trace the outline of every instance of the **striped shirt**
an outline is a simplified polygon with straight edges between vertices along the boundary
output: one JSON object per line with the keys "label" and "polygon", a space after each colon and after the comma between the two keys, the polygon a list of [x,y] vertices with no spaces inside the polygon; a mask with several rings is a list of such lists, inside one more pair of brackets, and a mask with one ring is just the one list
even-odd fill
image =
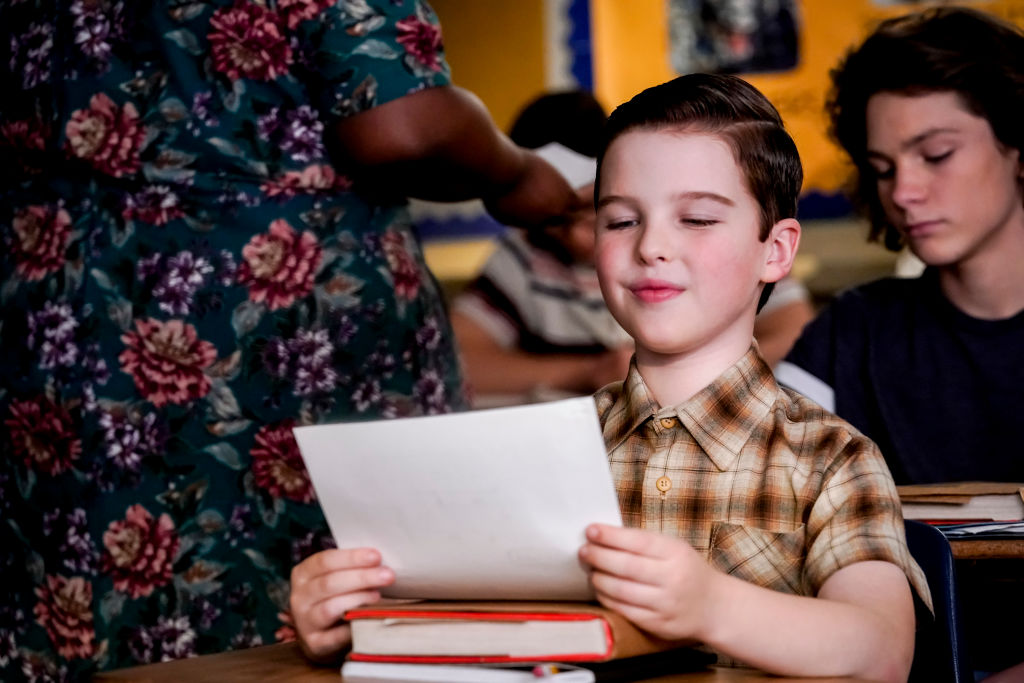
{"label": "striped shirt", "polygon": [[535,353],[599,353],[632,343],[632,339],[615,321],[602,298],[594,267],[586,264],[564,264],[548,251],[531,245],[519,229],[510,229],[501,237],[479,276],[454,300],[453,308],[475,320],[501,347]]}
{"label": "striped shirt", "polygon": [[881,559],[901,567],[922,602],[930,608],[932,602],[924,575],[907,550],[900,504],[895,486],[877,447],[844,421],[796,393],[780,387],[754,346],[714,382],[680,405],[662,408],[652,397],[634,363],[625,381],[605,387],[594,395],[625,525],[655,530],[684,539],[721,571],[766,588],[797,595],[814,596],[835,571],[857,562]]}

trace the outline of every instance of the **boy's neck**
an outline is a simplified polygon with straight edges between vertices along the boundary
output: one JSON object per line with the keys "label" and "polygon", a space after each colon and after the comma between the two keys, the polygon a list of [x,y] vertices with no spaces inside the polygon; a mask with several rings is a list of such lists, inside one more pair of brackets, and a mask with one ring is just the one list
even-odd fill
{"label": "boy's neck", "polygon": [[938,268],[940,287],[952,304],[965,313],[978,319],[995,320],[1009,318],[1024,310],[1024,268],[1020,268],[1024,260],[1024,213],[1018,213],[1015,229],[1002,231],[998,240],[986,249],[958,263]]}
{"label": "boy's neck", "polygon": [[752,334],[744,342],[738,339],[730,343],[701,348],[689,354],[662,355],[638,348],[636,354],[637,368],[648,389],[661,407],[676,406],[688,400],[713,382],[740,359],[749,349],[752,339]]}

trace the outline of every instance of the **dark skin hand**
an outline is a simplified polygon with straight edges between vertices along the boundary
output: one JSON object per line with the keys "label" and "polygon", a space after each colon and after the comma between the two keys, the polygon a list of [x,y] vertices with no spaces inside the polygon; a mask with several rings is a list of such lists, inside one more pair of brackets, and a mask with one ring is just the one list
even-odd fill
{"label": "dark skin hand", "polygon": [[559,222],[561,217],[579,208],[579,199],[561,175],[543,159],[511,142],[493,123],[485,107],[472,93],[455,86],[442,86],[416,92],[339,121],[334,127],[328,143],[337,165],[352,175],[361,191],[383,198],[385,192],[391,197],[410,197],[438,201],[457,201],[481,197],[490,213],[502,223],[527,227],[539,227]]}

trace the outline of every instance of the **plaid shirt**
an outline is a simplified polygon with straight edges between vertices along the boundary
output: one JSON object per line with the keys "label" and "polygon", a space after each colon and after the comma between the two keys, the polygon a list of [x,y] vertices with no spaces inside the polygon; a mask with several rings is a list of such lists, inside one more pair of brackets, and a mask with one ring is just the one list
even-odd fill
{"label": "plaid shirt", "polygon": [[595,398],[625,526],[657,530],[686,540],[720,570],[761,586],[791,594],[814,596],[829,577],[843,567],[860,561],[880,560],[899,565],[924,603],[930,608],[931,599],[925,577],[907,550],[900,504],[893,481],[876,446],[847,423],[794,392],[781,388],[754,346],[739,361],[708,386],[680,405],[661,408],[649,392],[634,363],[625,381],[600,389]]}

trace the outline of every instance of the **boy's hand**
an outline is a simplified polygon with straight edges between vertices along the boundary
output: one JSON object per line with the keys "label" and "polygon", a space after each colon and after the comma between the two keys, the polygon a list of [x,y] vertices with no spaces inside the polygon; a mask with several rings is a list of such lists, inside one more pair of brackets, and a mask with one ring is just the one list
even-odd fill
{"label": "boy's hand", "polygon": [[394,571],[381,565],[381,556],[377,550],[369,548],[353,549],[331,549],[314,554],[292,569],[290,607],[300,645],[307,656],[315,661],[326,662],[334,660],[340,651],[351,643],[351,628],[342,618],[345,612],[365,604],[377,602],[380,598],[379,588],[389,585],[394,581]]}
{"label": "boy's hand", "polygon": [[656,636],[667,640],[700,639],[711,605],[710,593],[719,575],[690,545],[679,539],[644,530],[595,524],[586,529],[587,543],[579,550],[580,559],[592,569],[591,580],[601,604],[621,614],[638,626]]}

